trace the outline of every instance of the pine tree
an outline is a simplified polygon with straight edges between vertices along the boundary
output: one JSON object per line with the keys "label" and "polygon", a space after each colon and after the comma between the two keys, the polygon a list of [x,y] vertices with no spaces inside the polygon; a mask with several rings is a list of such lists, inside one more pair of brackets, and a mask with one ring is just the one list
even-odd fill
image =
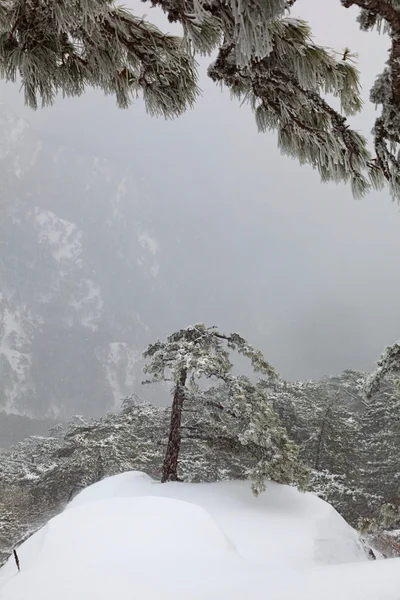
{"label": "pine tree", "polygon": [[247,448],[255,460],[248,473],[252,481],[253,492],[257,495],[266,489],[265,481],[270,480],[283,484],[294,485],[304,490],[308,479],[308,472],[301,459],[298,445],[289,437],[288,433],[275,410],[272,401],[260,386],[251,382],[245,377],[232,377],[229,382],[230,394],[235,406],[239,413],[239,429],[238,438],[241,444]]}
{"label": "pine tree", "polygon": [[283,484],[294,485],[303,490],[308,479],[308,471],[299,455],[299,447],[289,436],[265,391],[256,383],[251,382],[247,377],[228,375],[224,383],[203,391],[197,390],[190,393],[187,399],[187,407],[184,411],[184,420],[182,441],[184,450],[187,440],[205,442],[203,459],[206,468],[216,460],[218,464],[216,471],[220,479],[224,472],[224,457],[227,457],[225,472],[233,472],[236,479],[251,479],[254,494],[258,495],[266,489],[266,481],[270,480]]}
{"label": "pine tree", "polygon": [[[391,104],[386,102],[391,78],[400,79],[394,54],[390,69],[376,84],[372,99],[391,107],[376,126],[376,158],[372,158],[367,148],[366,139],[350,127],[347,118],[361,110],[358,75],[349,49],[339,56],[313,43],[310,29],[304,21],[289,17],[294,0],[251,0],[247,2],[208,0],[151,0],[152,5],[161,7],[171,22],[180,22],[184,35],[182,39],[165,35],[149,23],[110,1],[64,0],[55,4],[53,0],[11,0],[0,5],[0,75],[7,80],[21,79],[27,103],[32,106],[52,104],[58,92],[68,96],[81,95],[89,85],[116,96],[119,106],[126,107],[141,91],[149,112],[167,117],[178,116],[195,102],[198,93],[195,54],[217,52],[216,60],[210,65],[208,73],[212,80],[226,86],[236,98],[248,103],[254,112],[259,130],[276,130],[281,151],[318,170],[323,181],[349,182],[355,195],[360,196],[373,187],[381,187],[385,179],[390,182],[393,191],[397,194],[397,164],[394,153],[385,146],[385,140],[396,145],[399,128],[396,119],[397,96],[393,91]],[[371,6],[371,0],[342,0],[345,6],[354,4]],[[339,98],[341,109],[337,110],[328,103],[326,95]],[[388,0],[374,0],[373,4],[389,4]],[[389,24],[388,15],[382,13],[382,18]],[[392,12],[399,13],[391,1]],[[389,26],[395,30],[394,17]],[[374,7],[367,15],[375,14]]]}
{"label": "pine tree", "polygon": [[301,458],[311,471],[309,489],[325,500],[329,501],[348,521],[355,525],[371,499],[360,478],[362,467],[362,455],[360,447],[360,408],[362,397],[358,389],[362,380],[362,374],[346,370],[340,377],[325,378],[320,381],[293,382],[275,381],[261,383],[267,390],[275,408],[293,440],[299,445]]}
{"label": "pine tree", "polygon": [[390,346],[386,347],[378,361],[376,370],[371,373],[368,377],[363,388],[366,398],[369,399],[382,389],[382,385],[389,383],[388,382],[388,376],[390,376],[392,380],[397,378],[400,382],[400,343],[396,342]]}
{"label": "pine tree", "polygon": [[380,504],[393,504],[393,498],[400,498],[400,395],[397,383],[398,363],[397,344],[385,352],[379,363],[378,370],[368,378],[365,389],[368,400],[367,408],[362,418],[362,426],[360,440],[360,445],[363,457],[363,463],[362,474],[365,488],[380,499]]}
{"label": "pine tree", "polygon": [[[367,408],[363,416],[361,440],[360,444],[363,455],[363,466],[362,473],[365,487],[377,497],[370,514],[382,524],[386,522],[386,514],[391,513],[390,508],[400,503],[400,422],[399,418],[400,404],[400,344],[396,342],[385,349],[378,361],[376,370],[367,377],[363,389],[365,395]],[[379,504],[383,507],[378,515],[377,508]]]}
{"label": "pine tree", "polygon": [[331,384],[329,378],[318,382],[287,382],[279,381],[267,383],[265,387],[269,390],[270,396],[279,415],[293,438],[300,445],[302,458],[314,471],[327,471],[336,475],[348,476],[354,469],[356,446],[358,438],[358,427],[356,413],[351,409],[347,397],[343,392],[341,388]]}
{"label": "pine tree", "polygon": [[153,377],[152,382],[172,381],[174,387],[169,436],[163,467],[162,482],[178,480],[178,463],[181,444],[181,428],[183,407],[188,397],[190,388],[194,389],[198,387],[196,381],[202,378],[210,380],[225,380],[229,378],[232,367],[229,351],[234,350],[250,359],[252,366],[254,370],[272,376],[276,376],[274,369],[266,362],[260,351],[256,350],[238,334],[233,333],[228,336],[217,331],[215,327],[207,328],[201,323],[181,330],[169,336],[165,342],[158,341],[150,345],[143,354],[148,361],[143,371]]}
{"label": "pine tree", "polygon": [[168,418],[168,412],[166,408],[148,403],[133,395],[124,400],[120,412],[110,413],[104,417],[89,422],[75,419],[69,426],[63,438],[61,448],[57,455],[61,458],[66,457],[63,467],[64,474],[67,470],[80,476],[76,478],[74,487],[67,492],[71,498],[78,490],[109,476],[134,469],[144,471],[154,477],[158,477],[162,460],[161,448],[165,435],[165,430]]}

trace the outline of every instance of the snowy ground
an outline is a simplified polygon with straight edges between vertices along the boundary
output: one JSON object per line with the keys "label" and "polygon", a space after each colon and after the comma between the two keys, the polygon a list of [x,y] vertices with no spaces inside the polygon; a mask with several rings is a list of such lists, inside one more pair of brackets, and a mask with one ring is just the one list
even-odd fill
{"label": "snowy ground", "polygon": [[247,484],[240,482],[225,482],[213,484],[160,484],[139,473],[128,473],[102,481],[82,492],[61,515],[53,519],[19,549],[22,573],[17,574],[14,562],[10,560],[0,572],[0,600],[7,600],[244,600],[379,600],[400,600],[400,560],[368,561],[356,534],[329,505],[309,494],[301,494],[289,487],[269,484],[266,493],[257,499],[253,497]]}

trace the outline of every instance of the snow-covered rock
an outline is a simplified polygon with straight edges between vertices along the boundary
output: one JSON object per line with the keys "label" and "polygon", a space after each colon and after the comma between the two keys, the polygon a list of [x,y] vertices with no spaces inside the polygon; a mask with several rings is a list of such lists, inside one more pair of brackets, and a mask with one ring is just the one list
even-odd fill
{"label": "snow-covered rock", "polygon": [[20,547],[21,574],[11,559],[0,572],[0,596],[2,600],[91,600],[129,599],[152,600],[240,600],[246,599],[300,600],[398,600],[400,585],[400,560],[368,561],[356,534],[330,506],[310,494],[302,494],[290,487],[271,484],[260,498],[253,498],[248,484],[241,482],[224,482],[212,484],[159,484],[142,473],[127,473],[105,480],[87,489],[74,499],[68,508]]}

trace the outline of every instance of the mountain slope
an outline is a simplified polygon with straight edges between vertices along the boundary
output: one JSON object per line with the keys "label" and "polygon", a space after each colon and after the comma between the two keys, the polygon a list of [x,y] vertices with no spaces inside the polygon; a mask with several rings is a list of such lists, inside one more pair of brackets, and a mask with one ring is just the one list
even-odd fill
{"label": "mountain slope", "polygon": [[8,412],[45,416],[63,416],[77,413],[100,414],[131,392],[137,378],[140,351],[149,338],[149,320],[156,324],[154,300],[161,291],[157,279],[159,246],[150,225],[151,205],[145,194],[139,192],[133,172],[99,157],[77,152],[74,148],[64,147],[53,140],[43,140],[24,122],[2,105],[0,109],[0,125],[3,133],[0,149],[0,171],[4,188],[1,201],[2,219],[0,226],[0,408]]}

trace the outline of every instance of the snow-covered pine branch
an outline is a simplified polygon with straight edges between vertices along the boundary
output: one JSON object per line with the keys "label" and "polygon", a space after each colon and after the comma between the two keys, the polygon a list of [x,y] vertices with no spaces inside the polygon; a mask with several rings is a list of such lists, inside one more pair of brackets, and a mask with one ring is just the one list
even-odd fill
{"label": "snow-covered pine branch", "polygon": [[[166,35],[149,23],[109,0],[68,0],[54,4],[53,0],[0,0],[0,76],[7,80],[21,79],[27,104],[34,107],[53,103],[58,93],[68,96],[80,96],[89,85],[115,96],[120,107],[127,107],[139,94],[143,95],[147,109],[151,114],[174,118],[192,106],[198,95],[195,55],[217,51],[217,58],[207,71],[213,80],[228,87],[233,96],[248,103],[254,111],[258,128],[262,131],[275,130],[278,134],[278,143],[282,152],[318,170],[322,181],[349,182],[355,196],[361,196],[371,189],[382,187],[385,179],[389,182],[393,193],[399,195],[400,167],[395,150],[400,130],[398,103],[400,86],[399,51],[397,22],[384,7],[389,7],[396,17],[399,9],[395,3],[382,0],[342,0],[345,6],[358,4],[374,25],[384,22],[392,34],[393,46],[389,67],[377,81],[372,92],[372,101],[383,104],[383,111],[375,126],[375,159],[368,151],[365,138],[353,129],[347,119],[361,109],[358,73],[347,52],[340,56],[314,44],[306,22],[289,17],[294,0],[226,0],[150,0],[152,4],[161,8],[172,22],[181,23],[183,30],[183,38]],[[339,98],[341,107],[338,112],[326,99],[327,95]]]}
{"label": "snow-covered pine branch", "polygon": [[379,390],[383,381],[386,376],[396,376],[400,381],[400,342],[396,342],[385,349],[378,361],[376,370],[371,373],[366,380],[363,389],[365,396],[369,399],[376,394]]}
{"label": "snow-covered pine branch", "polygon": [[367,31],[374,29],[389,35],[391,42],[391,47],[386,67],[381,74],[377,76],[374,84],[371,90],[370,99],[376,106],[381,106],[381,115],[376,119],[373,131],[374,135],[374,142],[376,157],[374,162],[389,184],[393,196],[399,200],[400,194],[400,163],[399,159],[400,141],[400,3],[396,0],[340,0],[345,8],[356,6],[361,9],[358,19],[362,30]]}
{"label": "snow-covered pine branch", "polygon": [[166,35],[149,23],[135,16],[129,11],[108,1],[90,0],[69,0],[55,3],[51,0],[7,0],[0,3],[0,74],[3,79],[14,81],[19,77],[24,91],[26,103],[34,109],[40,103],[45,106],[53,103],[58,92],[68,96],[80,96],[89,85],[116,96],[119,107],[127,107],[140,91],[143,95],[147,109],[152,114],[168,117],[178,116],[193,104],[198,92],[194,62],[180,38]]}

